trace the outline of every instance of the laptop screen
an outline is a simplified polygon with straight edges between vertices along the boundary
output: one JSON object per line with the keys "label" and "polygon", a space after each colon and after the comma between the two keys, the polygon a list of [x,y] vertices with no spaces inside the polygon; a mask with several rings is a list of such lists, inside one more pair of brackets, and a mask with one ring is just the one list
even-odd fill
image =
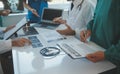
{"label": "laptop screen", "polygon": [[41,23],[43,21],[54,21],[52,20],[56,17],[61,17],[62,15],[63,10],[62,9],[58,9],[48,8],[44,8],[41,19]]}

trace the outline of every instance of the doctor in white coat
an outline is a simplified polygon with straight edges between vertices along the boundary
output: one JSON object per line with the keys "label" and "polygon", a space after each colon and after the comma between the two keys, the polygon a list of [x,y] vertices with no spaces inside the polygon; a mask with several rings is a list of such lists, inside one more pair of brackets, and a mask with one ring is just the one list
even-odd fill
{"label": "doctor in white coat", "polygon": [[67,35],[74,35],[76,30],[80,29],[78,30],[85,28],[87,23],[93,18],[94,11],[96,4],[96,0],[74,0],[73,3],[74,7],[73,5],[73,9],[69,12],[69,15],[67,19],[65,20],[64,21],[61,17],[60,19],[59,17],[54,19],[53,21],[61,24],[64,24],[68,27],[66,29],[62,29],[62,30],[58,28],[57,30],[60,34]]}
{"label": "doctor in white coat", "polygon": [[[1,40],[1,38],[3,38],[5,32],[6,32],[13,28],[15,25],[7,27],[5,30],[0,30],[0,61],[1,67],[2,65],[2,70],[1,70],[0,69],[0,74],[1,74],[1,72],[3,70],[4,73],[5,74],[13,74],[13,65],[11,60],[13,59],[9,57],[13,56],[11,55],[11,51],[10,51],[12,48],[12,46],[16,46],[19,47],[23,46],[27,43],[28,44],[30,44],[30,41],[29,40],[24,38],[14,39],[10,40],[12,39],[6,40]],[[10,12],[10,10],[0,10],[0,17],[2,15],[3,16],[7,16]],[[1,21],[0,21],[1,24],[3,22]]]}
{"label": "doctor in white coat", "polygon": [[[12,39],[6,40],[1,40],[1,39],[4,35],[4,33],[8,31],[14,27],[16,25],[11,25],[13,26],[9,26],[4,30],[0,30],[0,54],[10,50],[12,49],[12,46],[16,46],[20,47],[25,45],[25,43],[31,44],[30,43],[30,41],[24,38],[16,39],[14,39],[10,40]],[[8,10],[0,10],[0,16],[3,15],[1,16],[6,16],[12,11]],[[0,23],[2,22],[1,20]]]}
{"label": "doctor in white coat", "polygon": [[[22,47],[23,46],[27,43],[28,44],[30,44],[30,41],[28,39],[22,38],[18,38],[16,39],[3,40],[0,40],[0,54],[8,51],[12,49],[12,46]],[[14,25],[12,26],[7,27],[5,30],[0,30],[0,38],[2,38],[3,37],[5,32],[9,31],[10,29],[14,27]]]}
{"label": "doctor in white coat", "polygon": [[[9,52],[12,48],[14,46],[21,47],[25,45],[26,43],[29,44],[30,44],[30,41],[28,39],[22,38],[17,38],[19,39],[14,39],[4,40],[0,40],[0,62],[2,69],[2,70],[0,70],[1,71],[3,71],[4,74],[13,74],[13,65],[11,59],[13,58],[8,58],[12,56],[10,52]],[[5,31],[6,32],[13,27],[15,26],[11,26],[9,27],[4,30],[0,30],[0,39],[3,35],[4,36]]]}

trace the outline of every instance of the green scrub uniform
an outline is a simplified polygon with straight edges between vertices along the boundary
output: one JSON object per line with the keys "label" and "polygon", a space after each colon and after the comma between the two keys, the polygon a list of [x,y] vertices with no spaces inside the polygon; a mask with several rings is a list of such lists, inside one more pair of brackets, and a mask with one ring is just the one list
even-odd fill
{"label": "green scrub uniform", "polygon": [[0,15],[0,27],[2,27],[2,17]]}
{"label": "green scrub uniform", "polygon": [[95,12],[95,14],[93,20],[91,20],[87,26],[88,26],[87,28],[92,31],[91,40],[92,41],[96,43],[106,49],[105,54],[105,58],[113,63],[118,67],[117,74],[120,74],[120,0],[98,0],[97,6]]}

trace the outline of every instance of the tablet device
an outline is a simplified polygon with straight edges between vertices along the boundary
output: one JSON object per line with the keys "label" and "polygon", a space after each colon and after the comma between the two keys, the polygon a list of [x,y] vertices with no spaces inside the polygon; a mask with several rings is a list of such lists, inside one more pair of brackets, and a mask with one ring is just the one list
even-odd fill
{"label": "tablet device", "polygon": [[20,29],[27,23],[25,16],[21,21],[17,23],[15,27],[8,31],[4,34],[3,40],[7,40],[8,39]]}

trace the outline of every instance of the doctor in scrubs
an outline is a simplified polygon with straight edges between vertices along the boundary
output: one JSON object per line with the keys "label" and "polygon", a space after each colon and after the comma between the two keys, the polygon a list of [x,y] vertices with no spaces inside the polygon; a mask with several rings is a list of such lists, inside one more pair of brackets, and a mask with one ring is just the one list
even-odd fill
{"label": "doctor in scrubs", "polygon": [[87,30],[85,30],[81,31],[80,38],[81,36],[81,41],[86,42],[86,39],[90,36],[91,36],[90,41],[92,41],[104,48],[107,50],[104,52],[100,51],[93,53],[87,55],[86,58],[94,62],[98,62],[103,60],[106,59],[110,61],[116,65],[117,67],[117,73],[113,73],[116,74],[120,74],[120,0],[98,0],[97,6],[95,12],[94,19],[92,20],[88,23]]}
{"label": "doctor in scrubs", "polygon": [[[52,1],[50,0],[23,0],[24,7],[28,9],[28,13],[27,18],[29,21],[29,22],[34,23],[36,23],[40,22],[41,19],[42,11],[45,7],[48,7],[48,1]],[[28,1],[28,2],[27,3],[27,1]]]}

